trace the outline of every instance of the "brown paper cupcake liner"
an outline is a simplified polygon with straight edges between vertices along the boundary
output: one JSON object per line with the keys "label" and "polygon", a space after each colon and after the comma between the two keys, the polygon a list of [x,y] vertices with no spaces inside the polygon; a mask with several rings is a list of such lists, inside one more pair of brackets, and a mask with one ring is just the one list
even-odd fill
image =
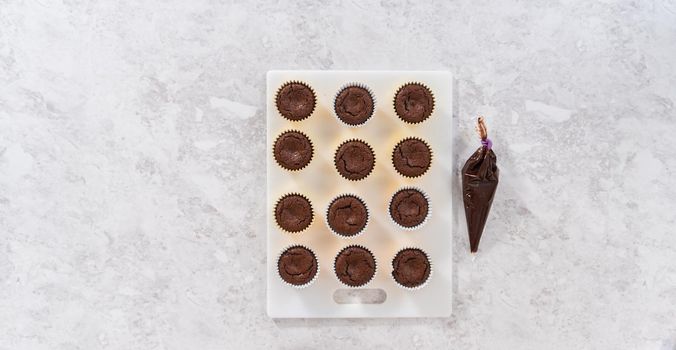
{"label": "brown paper cupcake liner", "polygon": [[[317,279],[320,273],[320,267],[319,260],[316,253],[313,250],[306,246],[301,244],[292,244],[283,248],[277,255],[275,262],[277,265],[276,270],[277,268],[277,275],[280,281],[285,284],[289,286],[293,287],[297,289],[302,289],[307,287],[314,283]],[[296,285],[288,282],[283,279],[279,270],[279,261],[284,253],[288,250],[292,248],[296,248],[297,247],[304,248],[311,252],[314,257],[317,264],[317,269],[316,273],[312,279],[308,282],[304,284],[300,285]]]}
{"label": "brown paper cupcake liner", "polygon": [[[392,165],[395,171],[400,175],[411,179],[420,177],[426,174],[432,166],[434,159],[434,153],[432,147],[424,140],[417,137],[413,136],[411,137],[407,137],[399,141],[393,148],[392,153],[391,159]],[[394,155],[397,147],[401,144],[408,140],[416,140],[421,142],[426,145],[430,153],[430,163],[427,169],[421,174],[416,176],[412,176],[406,175],[400,172],[396,167],[394,163]]]}
{"label": "brown paper cupcake liner", "polygon": [[[356,128],[360,127],[364,125],[373,118],[376,109],[377,103],[376,96],[372,89],[364,83],[356,82],[351,82],[341,86],[338,90],[334,96],[332,106],[333,106],[332,111],[333,116],[344,126],[351,128]],[[373,108],[369,116],[363,123],[355,124],[350,124],[342,120],[338,115],[336,111],[336,103],[338,97],[342,91],[350,87],[359,87],[365,89],[370,95],[373,102]]]}
{"label": "brown paper cupcake liner", "polygon": [[[392,100],[393,106],[394,111],[398,118],[404,122],[408,124],[413,125],[419,124],[429,119],[434,113],[435,106],[436,100],[433,90],[423,83],[418,81],[410,81],[401,85],[396,91]],[[401,116],[397,113],[396,102],[396,98],[399,93],[402,89],[409,85],[417,85],[422,87],[426,89],[430,92],[432,99],[432,108],[428,116],[422,120],[418,122],[411,122],[406,120]]]}
{"label": "brown paper cupcake liner", "polygon": [[[334,276],[339,283],[344,287],[353,289],[362,288],[366,286],[373,281],[378,271],[378,265],[377,260],[375,256],[371,250],[362,245],[357,244],[353,244],[343,248],[336,254],[334,258],[334,262],[333,266]],[[345,250],[352,247],[356,247],[364,249],[370,253],[373,257],[374,261],[374,272],[372,277],[366,282],[361,285],[357,286],[352,286],[347,284],[341,280],[338,276],[336,269],[336,265],[338,256]]]}
{"label": "brown paper cupcake liner", "polygon": [[[276,163],[282,168],[287,171],[296,172],[304,169],[311,163],[314,158],[314,150],[315,148],[311,138],[305,133],[299,130],[295,129],[291,129],[283,132],[278,135],[272,145],[272,153]],[[275,153],[275,149],[276,145],[280,138],[286,134],[291,132],[295,132],[301,134],[307,138],[310,144],[311,150],[311,154],[310,159],[307,164],[306,164],[300,168],[296,169],[290,169],[281,164],[281,163],[277,158]]]}
{"label": "brown paper cupcake liner", "polygon": [[[298,122],[306,119],[313,115],[317,107],[317,95],[314,89],[307,83],[302,81],[296,80],[290,80],[281,85],[277,90],[275,94],[275,107],[280,116],[287,120],[294,122]],[[277,102],[280,93],[282,89],[291,84],[299,84],[304,86],[308,88],[312,94],[314,102],[312,109],[308,115],[300,119],[291,119],[286,116],[279,110],[279,106]]]}
{"label": "brown paper cupcake liner", "polygon": [[[392,258],[391,262],[392,272],[390,276],[396,285],[401,288],[407,290],[411,291],[418,290],[426,286],[432,278],[434,270],[432,261],[429,256],[427,252],[420,248],[411,246],[406,246],[396,252]],[[395,279],[393,274],[394,270],[394,263],[396,258],[398,254],[409,249],[411,249],[420,251],[424,254],[427,259],[429,263],[429,267],[430,271],[428,276],[426,280],[421,284],[415,287],[411,287],[405,286],[401,284]]]}
{"label": "brown paper cupcake liner", "polygon": [[[333,234],[342,239],[352,239],[362,235],[366,230],[368,226],[370,219],[370,212],[365,200],[361,197],[353,193],[345,193],[334,197],[330,200],[328,205],[326,206],[324,218],[326,224],[329,229]],[[337,200],[346,197],[352,197],[356,198],[363,204],[366,209],[366,222],[364,226],[360,231],[353,235],[347,236],[339,233],[334,230],[331,226],[329,222],[329,211],[332,204]]]}
{"label": "brown paper cupcake liner", "polygon": [[[351,138],[344,141],[337,146],[334,153],[334,168],[338,173],[341,177],[347,180],[356,182],[361,181],[367,178],[374,170],[376,166],[377,161],[375,153],[373,149],[370,144],[365,141],[361,139]],[[368,174],[366,174],[363,178],[359,179],[350,179],[346,177],[341,174],[336,165],[336,161],[338,152],[342,146],[352,141],[356,141],[365,144],[369,149],[373,155],[373,165]]]}
{"label": "brown paper cupcake liner", "polygon": [[[283,195],[276,201],[273,209],[273,218],[274,216],[276,226],[281,230],[288,233],[295,234],[299,234],[307,230],[311,225],[314,220],[314,208],[311,202],[308,197],[302,194],[296,192],[292,192]],[[295,196],[293,195],[299,196],[307,200],[310,206],[311,216],[310,221],[306,227],[301,230],[295,231],[290,231],[282,227],[277,220],[276,213],[277,207],[282,200],[290,196]]]}
{"label": "brown paper cupcake liner", "polygon": [[[387,210],[388,216],[390,219],[390,221],[403,230],[412,231],[416,230],[424,226],[428,221],[431,216],[432,212],[432,205],[429,197],[427,193],[418,187],[410,186],[405,186],[400,188],[392,194],[388,203]],[[409,227],[404,226],[396,222],[392,216],[390,209],[395,195],[404,190],[415,190],[421,193],[427,202],[428,206],[427,214],[424,219],[421,223],[415,226]]]}

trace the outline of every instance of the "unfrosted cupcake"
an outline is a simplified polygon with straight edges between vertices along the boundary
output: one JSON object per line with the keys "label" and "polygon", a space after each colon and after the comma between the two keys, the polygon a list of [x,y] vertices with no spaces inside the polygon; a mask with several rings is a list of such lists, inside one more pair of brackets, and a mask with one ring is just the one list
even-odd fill
{"label": "unfrosted cupcake", "polygon": [[288,232],[297,233],[306,229],[311,223],[313,219],[313,212],[311,202],[304,196],[296,193],[292,193],[284,196],[278,200],[275,209],[275,219],[280,228]]}
{"label": "unfrosted cupcake", "polygon": [[334,266],[334,270],[337,277],[340,282],[349,287],[360,287],[369,283],[375,275],[377,267],[375,258],[369,250],[362,246],[353,245],[345,248],[338,253],[335,259]]}
{"label": "unfrosted cupcake", "polygon": [[339,120],[348,126],[361,126],[373,116],[375,105],[375,99],[373,94],[365,85],[357,83],[352,83],[343,87],[337,94],[334,100],[334,111]]}
{"label": "unfrosted cupcake", "polygon": [[313,148],[312,143],[308,137],[302,132],[294,130],[290,130],[283,133],[275,140],[273,152],[275,160],[282,168],[293,171],[302,169],[309,164],[313,157]]}
{"label": "unfrosted cupcake", "polygon": [[288,284],[297,287],[305,287],[312,283],[317,277],[319,270],[318,262],[315,254],[309,248],[299,245],[295,245],[284,250],[279,256],[277,262],[278,273],[281,279]]}
{"label": "unfrosted cupcake", "polygon": [[392,276],[397,284],[407,289],[415,289],[423,287],[428,282],[432,272],[432,265],[426,253],[420,249],[416,248],[404,248],[396,254],[392,261]]}
{"label": "unfrosted cupcake", "polygon": [[367,225],[369,217],[369,213],[365,203],[361,198],[351,194],[345,194],[337,197],[332,200],[329,205],[326,212],[326,217],[327,223],[332,232],[343,238],[348,238],[360,235],[364,230]]}
{"label": "unfrosted cupcake", "polygon": [[414,178],[422,175],[430,168],[432,160],[432,149],[422,140],[417,138],[411,137],[399,142],[395,147],[392,154],[392,162],[397,172],[404,176]]}
{"label": "unfrosted cupcake", "polygon": [[314,91],[305,83],[297,81],[292,81],[286,83],[279,88],[276,97],[276,105],[278,112],[285,118],[294,121],[299,121],[308,118],[314,111],[316,103],[316,97]]}
{"label": "unfrosted cupcake", "polygon": [[421,227],[427,220],[431,211],[429,200],[426,194],[419,189],[411,187],[405,187],[395,193],[390,200],[389,208],[390,216],[394,223],[404,229],[412,230]]}
{"label": "unfrosted cupcake", "polygon": [[394,98],[394,106],[396,114],[404,121],[411,124],[415,124],[420,123],[427,119],[432,113],[434,108],[434,97],[430,89],[421,83],[414,82],[408,83],[399,88]]}
{"label": "unfrosted cupcake", "polygon": [[371,147],[366,142],[359,140],[348,140],[339,146],[335,154],[334,161],[335,166],[340,175],[349,180],[357,181],[365,178],[373,171],[375,164],[375,155]]}

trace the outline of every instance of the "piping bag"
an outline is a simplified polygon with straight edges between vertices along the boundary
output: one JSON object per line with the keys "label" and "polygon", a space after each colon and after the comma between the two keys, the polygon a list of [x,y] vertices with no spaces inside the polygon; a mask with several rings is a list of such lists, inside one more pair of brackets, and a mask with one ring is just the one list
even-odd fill
{"label": "piping bag", "polygon": [[492,149],[492,142],[487,136],[487,129],[483,117],[479,117],[476,129],[481,139],[481,147],[476,150],[466,162],[462,169],[462,186],[463,200],[470,244],[470,249],[473,254],[477,252],[480,240],[487,220],[498,183],[499,171],[496,162],[496,156]]}

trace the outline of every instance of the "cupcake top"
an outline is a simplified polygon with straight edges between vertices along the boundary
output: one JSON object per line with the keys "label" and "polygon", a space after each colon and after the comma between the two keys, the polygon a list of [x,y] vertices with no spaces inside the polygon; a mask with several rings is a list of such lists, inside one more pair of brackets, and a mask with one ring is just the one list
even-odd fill
{"label": "cupcake top", "polygon": [[392,157],[393,164],[396,170],[401,174],[408,177],[416,177],[425,173],[429,168],[431,164],[432,154],[430,149],[426,143],[418,139],[413,138],[409,138],[402,141],[395,146]]}
{"label": "cupcake top", "polygon": [[296,131],[287,131],[280,135],[275,142],[274,147],[274,157],[279,165],[288,170],[299,170],[309,164],[313,156],[313,148],[311,142],[307,136],[300,132]]}
{"label": "cupcake top", "polygon": [[344,236],[352,236],[356,235],[362,231],[366,225],[368,216],[368,213],[365,205],[358,197],[351,195],[345,195],[334,200],[329,206],[327,216],[327,221],[331,229],[338,234]]}
{"label": "cupcake top", "polygon": [[425,220],[428,214],[429,204],[426,197],[419,190],[413,189],[403,189],[394,194],[390,203],[390,214],[393,220],[401,226],[410,228],[422,224]]}
{"label": "cupcake top", "polygon": [[281,198],[278,202],[275,209],[275,217],[278,225],[283,229],[289,232],[300,232],[309,226],[313,218],[312,208],[309,200],[302,196],[297,194],[290,194]]}
{"label": "cupcake top", "polygon": [[400,251],[395,257],[392,262],[393,269],[392,274],[396,282],[405,287],[414,288],[419,286],[425,283],[429,277],[431,272],[431,267],[427,256],[422,250],[414,248],[409,248]]}
{"label": "cupcake top", "polygon": [[314,110],[316,101],[314,93],[307,85],[299,82],[290,82],[282,86],[279,90],[276,97],[276,106],[281,115],[287,119],[295,121],[302,120],[310,116]]}
{"label": "cupcake top", "polygon": [[307,284],[314,279],[318,271],[318,265],[317,260],[313,252],[306,248],[301,246],[295,246],[287,249],[281,254],[278,260],[278,271],[281,278],[287,283],[298,286]]}
{"label": "cupcake top", "polygon": [[339,92],[335,100],[334,110],[340,120],[349,125],[357,125],[362,124],[365,122],[372,116],[374,108],[374,101],[372,96],[367,89],[359,86],[348,86]]}
{"label": "cupcake top", "polygon": [[395,110],[398,116],[403,120],[409,123],[420,123],[430,116],[434,107],[434,99],[431,91],[424,85],[417,83],[409,83],[400,88],[396,94],[394,101]]}
{"label": "cupcake top", "polygon": [[375,274],[376,266],[375,260],[371,252],[362,247],[356,246],[350,246],[343,249],[337,256],[335,262],[335,271],[336,275],[340,281],[349,286],[356,287],[364,285],[368,283],[372,279]]}
{"label": "cupcake top", "polygon": [[375,162],[375,156],[370,146],[362,141],[356,140],[351,140],[342,144],[338,149],[335,155],[335,167],[342,176],[350,180],[359,180],[368,176],[374,168]]}

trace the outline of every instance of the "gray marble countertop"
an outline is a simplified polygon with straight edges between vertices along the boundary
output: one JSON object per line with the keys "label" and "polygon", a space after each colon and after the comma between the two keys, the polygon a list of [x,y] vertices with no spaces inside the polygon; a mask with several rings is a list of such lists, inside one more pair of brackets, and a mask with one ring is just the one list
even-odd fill
{"label": "gray marble countertop", "polygon": [[[554,1],[350,2],[120,1],[0,1],[0,349],[123,349],[340,348],[569,349],[676,349],[676,148],[671,144],[676,134],[676,5],[673,1]],[[464,226],[453,229],[455,272],[454,313],[448,319],[272,320],[265,315],[265,72],[271,69],[382,69],[449,70],[456,76],[456,169],[477,146],[472,121],[479,114],[486,115],[501,169],[501,182],[478,256],[472,260]]]}

